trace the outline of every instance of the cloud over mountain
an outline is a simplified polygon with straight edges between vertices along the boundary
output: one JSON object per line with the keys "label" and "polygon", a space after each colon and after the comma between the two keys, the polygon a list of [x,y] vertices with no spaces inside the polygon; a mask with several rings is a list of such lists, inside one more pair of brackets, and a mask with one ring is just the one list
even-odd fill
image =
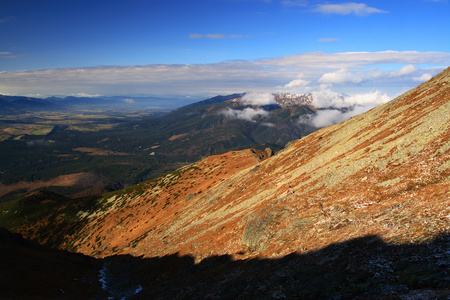
{"label": "cloud over mountain", "polygon": [[313,100],[312,105],[319,109],[316,114],[312,114],[304,115],[299,118],[299,122],[303,124],[308,124],[319,128],[324,127],[338,123],[365,112],[379,105],[387,102],[392,99],[385,94],[381,94],[378,90],[372,93],[361,94],[357,94],[349,96],[344,96],[329,90],[324,90],[313,93]]}
{"label": "cloud over mountain", "polygon": [[274,96],[270,93],[260,93],[250,92],[248,93],[247,93],[243,96],[241,101],[245,103],[245,104],[256,105],[264,105],[275,104],[276,102]]}
{"label": "cloud over mountain", "polygon": [[263,109],[256,109],[248,107],[242,110],[231,109],[229,108],[221,112],[221,114],[232,119],[239,119],[254,122],[254,118],[260,116],[264,117],[269,115],[269,112],[268,112]]}

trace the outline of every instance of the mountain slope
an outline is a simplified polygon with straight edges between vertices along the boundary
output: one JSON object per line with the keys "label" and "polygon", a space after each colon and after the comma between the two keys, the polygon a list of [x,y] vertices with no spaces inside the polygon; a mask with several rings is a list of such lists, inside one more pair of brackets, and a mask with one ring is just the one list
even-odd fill
{"label": "mountain slope", "polygon": [[1,299],[83,299],[99,297],[98,299],[107,297],[108,293],[102,290],[102,286],[98,279],[98,275],[102,266],[101,262],[83,255],[46,248],[34,242],[23,239],[20,235],[11,233],[0,227],[0,265]]}
{"label": "mountain slope", "polygon": [[[293,143],[277,155],[259,163],[254,161],[252,165],[222,182],[218,181],[203,191],[199,186],[206,176],[212,176],[213,168],[200,168],[198,173],[171,181],[170,190],[160,191],[150,186],[137,193],[107,198],[106,202],[119,204],[134,212],[120,221],[125,227],[112,223],[109,230],[105,230],[105,219],[114,214],[114,209],[103,218],[88,217],[90,225],[97,229],[89,229],[91,239],[100,237],[103,245],[111,245],[102,250],[108,255],[118,241],[130,238],[130,232],[139,231],[140,235],[131,248],[117,247],[118,252],[151,255],[163,255],[177,252],[194,255],[199,259],[215,254],[227,254],[243,257],[282,255],[303,249],[318,249],[332,243],[375,233],[390,242],[427,241],[449,230],[449,162],[450,134],[449,69],[430,81],[388,103],[347,121],[321,130]],[[217,171],[227,167],[224,159],[215,158]],[[154,201],[155,210],[149,212],[142,203]],[[195,188],[202,191],[186,203],[188,193],[196,192]],[[193,190],[184,190],[183,179],[191,183]],[[154,221],[163,215],[165,221],[158,223]],[[84,254],[98,251],[84,248]],[[212,165],[206,159],[203,164]]]}
{"label": "mountain slope", "polygon": [[[189,295],[189,285],[184,278],[192,265],[199,264],[197,279],[208,277],[207,267],[212,260],[215,267],[231,268],[218,271],[222,276],[250,276],[272,265],[262,263],[266,258],[275,259],[282,264],[272,278],[280,278],[280,286],[293,288],[289,295],[301,295],[301,291],[293,287],[305,277],[312,286],[324,281],[333,286],[329,293],[320,297],[329,298],[341,287],[359,287],[343,297],[355,297],[365,284],[373,284],[371,291],[377,288],[376,278],[382,278],[384,290],[388,293],[415,295],[422,289],[434,289],[441,295],[448,295],[450,286],[449,270],[450,188],[450,68],[435,77],[392,101],[346,121],[320,130],[292,143],[274,156],[250,150],[236,151],[207,158],[154,180],[94,199],[74,201],[70,207],[63,203],[52,212],[41,215],[40,221],[16,226],[11,222],[9,228],[42,242],[98,257],[105,257],[116,254],[128,254],[152,262],[168,259],[173,269],[182,268],[173,278],[181,285],[179,293]],[[319,274],[335,274],[326,265],[335,266],[341,276],[336,284]],[[0,216],[12,220],[15,208],[1,209]],[[40,224],[47,224],[50,220],[59,226],[57,231],[50,232]],[[270,292],[277,292],[269,275],[261,275],[261,281],[269,280]],[[410,254],[416,249],[427,249],[425,256]],[[69,210],[73,217],[64,224],[60,221]],[[368,261],[360,266],[355,263],[366,254]],[[256,295],[258,287],[256,282],[250,295]],[[185,264],[182,257],[189,257],[193,262]],[[245,290],[233,297],[245,297]],[[422,267],[414,269],[414,260]],[[314,299],[314,292],[304,297]],[[224,287],[228,277],[221,278]],[[389,292],[390,281],[395,287]],[[254,267],[253,272],[243,270]],[[307,274],[314,274],[311,280]]]}
{"label": "mountain slope", "polygon": [[[425,241],[449,230],[449,161],[450,135],[449,68],[428,82],[386,104],[339,124],[325,128],[295,142],[275,156],[261,162],[248,150],[208,158],[151,182],[100,198],[90,209],[78,212],[79,222],[85,224],[62,244],[70,244],[78,251],[102,256],[117,253],[130,253],[140,255],[191,254],[200,259],[213,254],[227,254],[243,257],[282,255],[303,249],[317,249],[336,242],[370,234],[378,235],[391,242]],[[26,228],[10,226],[28,236]]]}
{"label": "mountain slope", "polygon": [[153,141],[152,146],[156,155],[171,157],[186,157],[188,161],[196,160],[201,156],[218,154],[233,150],[259,146],[263,144],[272,145],[272,148],[281,149],[287,143],[310,133],[317,129],[307,125],[299,123],[299,116],[314,112],[314,108],[308,105],[293,105],[286,108],[276,104],[264,106],[250,105],[242,101],[242,94],[234,94],[227,96],[219,96],[192,104],[173,111],[161,117],[156,124],[153,119],[148,122],[142,122],[136,126],[135,131],[148,132],[147,136]]}

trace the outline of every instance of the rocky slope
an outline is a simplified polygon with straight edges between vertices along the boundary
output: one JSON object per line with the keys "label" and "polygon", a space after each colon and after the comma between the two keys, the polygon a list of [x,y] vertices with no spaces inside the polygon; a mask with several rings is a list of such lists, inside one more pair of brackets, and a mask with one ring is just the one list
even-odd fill
{"label": "rocky slope", "polygon": [[449,166],[450,132],[449,69],[429,82],[390,102],[340,124],[323,129],[295,142],[278,154],[262,162],[255,158],[250,150],[211,157],[150,183],[113,195],[105,195],[96,211],[77,214],[87,224],[69,240],[75,249],[84,253],[103,256],[115,253],[130,253],[149,257],[176,253],[193,255],[199,260],[212,255],[230,254],[237,258],[282,256],[293,252],[316,250],[331,244],[367,235],[377,235],[391,243],[426,242],[449,230],[450,171]]}
{"label": "rocky slope", "polygon": [[[192,297],[199,295],[221,298],[269,295],[273,297],[336,298],[350,298],[361,294],[384,297],[424,295],[448,296],[450,285],[449,275],[450,183],[450,68],[436,77],[388,103],[339,124],[322,129],[292,143],[274,156],[250,150],[232,152],[207,158],[152,181],[99,197],[63,201],[52,210],[37,216],[30,222],[19,206],[23,199],[0,206],[2,220],[1,224],[43,243],[99,257],[106,257],[117,254],[128,254],[133,256],[109,257],[115,267],[120,260],[137,269],[144,268],[130,285],[139,281],[147,284],[139,295],[158,297],[181,295]],[[179,286],[172,292],[167,292],[161,282],[163,277],[168,286]],[[42,197],[32,203],[47,203]],[[164,270],[152,271],[160,263]],[[217,273],[212,280],[209,269]],[[231,293],[231,287],[236,287],[238,291]]]}

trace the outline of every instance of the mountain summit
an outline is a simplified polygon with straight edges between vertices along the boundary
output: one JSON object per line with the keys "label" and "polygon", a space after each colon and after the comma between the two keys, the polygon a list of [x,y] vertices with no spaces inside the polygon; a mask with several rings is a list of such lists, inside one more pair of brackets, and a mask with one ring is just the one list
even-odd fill
{"label": "mountain summit", "polygon": [[[191,296],[196,295],[190,288],[202,291],[201,278],[205,281],[209,273],[200,266],[214,266],[219,275],[209,290],[212,298],[221,298],[220,289],[232,288],[229,284],[238,277],[243,288],[227,295],[232,298],[270,294],[274,297],[327,298],[350,298],[365,292],[366,296],[417,295],[434,289],[430,295],[441,296],[449,292],[448,262],[450,195],[450,67],[427,82],[389,102],[339,124],[324,128],[291,143],[283,150],[271,156],[250,150],[236,151],[209,157],[154,180],[96,198],[60,201],[58,207],[31,222],[23,215],[19,221],[19,200],[0,206],[3,220],[16,220],[8,228],[48,245],[71,250],[98,257],[126,254],[145,259],[151,265],[156,257],[164,258],[164,265],[173,267],[170,284],[180,284],[177,295]],[[191,257],[193,278],[200,280],[195,284],[183,278],[183,257]],[[148,284],[147,296],[158,297],[149,290],[162,290],[161,283]],[[255,275],[258,279],[257,284],[246,277],[259,272],[268,273]]]}

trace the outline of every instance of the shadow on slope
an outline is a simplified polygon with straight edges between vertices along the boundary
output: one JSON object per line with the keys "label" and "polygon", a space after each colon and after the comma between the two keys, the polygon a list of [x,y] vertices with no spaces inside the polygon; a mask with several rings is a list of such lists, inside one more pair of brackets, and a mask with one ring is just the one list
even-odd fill
{"label": "shadow on slope", "polygon": [[129,255],[113,256],[100,260],[79,254],[47,248],[0,227],[0,299],[267,299],[271,298],[302,299],[445,299],[450,295],[450,234],[443,235],[426,244],[393,245],[384,243],[378,236],[368,236],[332,245],[320,250],[299,254],[291,254],[281,258],[267,259],[234,260],[228,255],[210,257],[196,264],[193,257],[173,255],[157,258],[134,257]]}
{"label": "shadow on slope", "polygon": [[260,299],[268,298],[307,299],[343,299],[366,298],[400,299],[412,297],[446,299],[450,294],[450,276],[449,272],[450,248],[450,235],[446,234],[426,244],[393,245],[384,243],[378,236],[369,236],[335,244],[320,250],[303,254],[291,254],[282,258],[266,259],[233,260],[229,255],[209,257],[196,265],[193,257],[173,255],[157,258],[140,258],[127,255],[109,257],[104,260],[108,276],[109,291],[117,298],[150,299]]}
{"label": "shadow on slope", "polygon": [[96,299],[106,299],[107,295],[98,279],[101,262],[91,257],[66,251],[52,249],[22,238],[20,234],[12,233],[5,229],[0,227],[0,299]]}

